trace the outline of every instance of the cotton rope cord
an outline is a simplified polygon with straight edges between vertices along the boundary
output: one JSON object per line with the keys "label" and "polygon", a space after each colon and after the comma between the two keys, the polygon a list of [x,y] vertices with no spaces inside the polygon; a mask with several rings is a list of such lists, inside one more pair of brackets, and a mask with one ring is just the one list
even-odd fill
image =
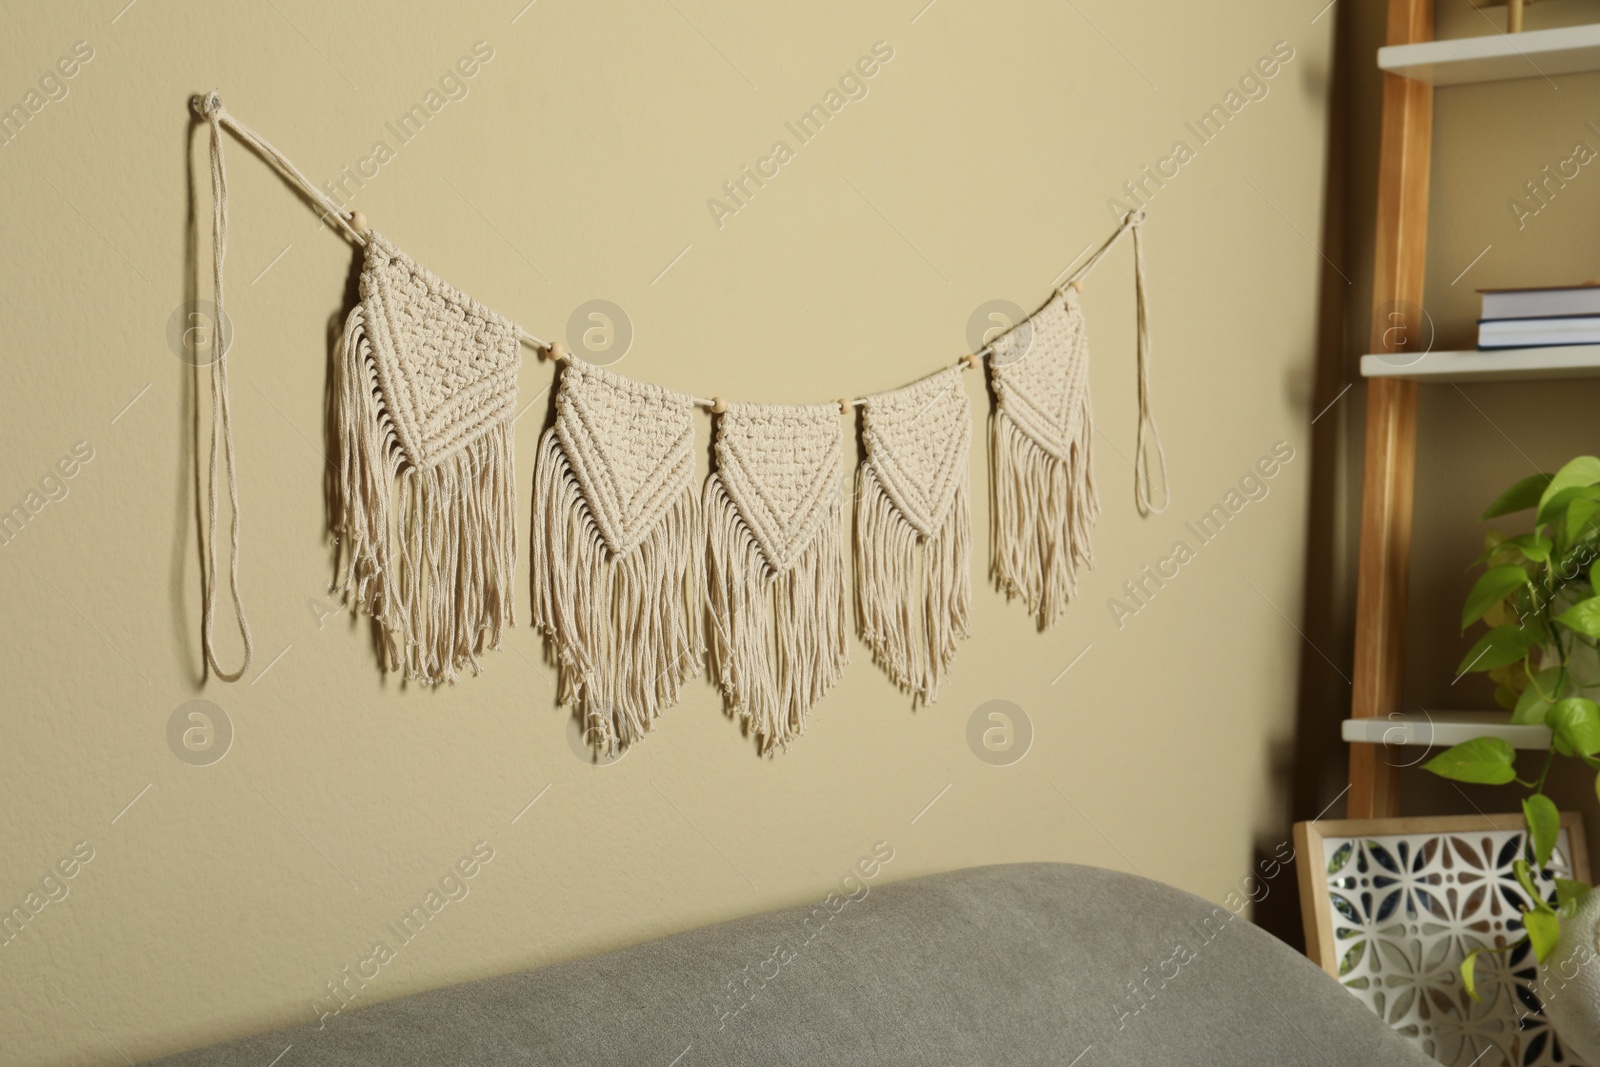
{"label": "cotton rope cord", "polygon": [[[252,636],[239,590],[240,517],[227,371],[228,340],[225,336],[224,293],[223,281],[227,234],[227,187],[221,147],[223,115],[220,99],[213,92],[199,102],[202,115],[210,125],[210,147],[213,202],[213,246],[215,325],[212,341],[212,405],[211,440],[207,503],[207,534],[203,551],[206,575],[202,638],[204,658],[222,681],[236,681],[249,669],[252,653]],[[219,453],[219,429],[221,450],[225,458],[231,513],[229,585],[243,646],[241,665],[233,673],[223,669],[217,657],[213,639],[216,590],[217,472]]]}
{"label": "cotton rope cord", "polygon": [[[217,90],[195,98],[195,107],[214,127],[221,126],[228,128],[241,140],[267,158],[291,178],[306,196],[334,221],[348,239],[360,247],[365,245],[365,237],[353,226],[355,212],[341,209],[325,194],[316,188],[304,174],[281,152],[252,129],[239,121],[224,108]],[[213,154],[220,155],[220,147],[216,147]]]}
{"label": "cotton rope cord", "polygon": [[[1136,442],[1135,495],[1140,514],[1146,516],[1163,513],[1170,503],[1170,488],[1167,478],[1166,459],[1158,430],[1151,410],[1149,368],[1150,340],[1141,227],[1134,225],[1134,249],[1138,338],[1137,355],[1139,423]],[[1161,505],[1156,506],[1151,497],[1151,459],[1149,444],[1153,444],[1155,464],[1159,469],[1159,479],[1162,495]]]}
{"label": "cotton rope cord", "polygon": [[[232,338],[228,334],[225,312],[224,270],[228,221],[228,198],[222,132],[225,127],[276,165],[359,246],[366,243],[342,211],[318,191],[288,158],[226,111],[216,90],[193,98],[194,109],[209,126],[211,175],[213,198],[213,250],[215,325],[212,343],[212,426],[207,501],[207,535],[203,552],[206,574],[202,637],[204,658],[221,681],[237,681],[249,669],[253,648],[252,636],[239,589],[240,518],[227,357]],[[225,462],[230,509],[230,551],[229,584],[243,646],[241,665],[231,673],[222,667],[215,651],[214,632],[216,586],[217,470],[219,450]]]}
{"label": "cotton rope cord", "polygon": [[[544,358],[559,363],[570,358],[570,354],[559,342],[548,344],[523,331],[523,339],[536,347],[544,350]],[[693,405],[716,414],[722,414],[726,409],[726,402],[720,397],[705,398],[689,395]],[[988,352],[987,346],[982,352],[965,355],[945,369],[973,370],[979,367],[983,352]],[[871,397],[841,398],[837,401],[841,414],[849,414],[852,409],[864,406]]]}

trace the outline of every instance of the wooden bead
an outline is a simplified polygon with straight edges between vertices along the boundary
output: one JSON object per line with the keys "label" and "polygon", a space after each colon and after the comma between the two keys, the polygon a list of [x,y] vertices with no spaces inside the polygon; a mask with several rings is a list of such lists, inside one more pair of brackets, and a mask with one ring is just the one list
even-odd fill
{"label": "wooden bead", "polygon": [[1080,279],[1074,279],[1068,283],[1072,289],[1081,294],[1084,290],[1084,282]]}
{"label": "wooden bead", "polygon": [[350,222],[353,229],[358,233],[364,234],[368,231],[369,227],[367,219],[363,212],[356,210],[351,213]]}
{"label": "wooden bead", "polygon": [[969,353],[962,357],[962,361],[967,369],[977,369],[980,365],[980,357],[975,353]]}
{"label": "wooden bead", "polygon": [[719,396],[712,397],[712,404],[711,411],[716,414],[721,414],[725,413],[727,409],[727,405],[724,399]]}
{"label": "wooden bead", "polygon": [[841,415],[850,415],[853,406],[850,400],[842,398],[838,401]]}
{"label": "wooden bead", "polygon": [[553,362],[560,362],[566,360],[569,355],[568,350],[561,342],[557,341],[552,343],[546,351],[545,358]]}

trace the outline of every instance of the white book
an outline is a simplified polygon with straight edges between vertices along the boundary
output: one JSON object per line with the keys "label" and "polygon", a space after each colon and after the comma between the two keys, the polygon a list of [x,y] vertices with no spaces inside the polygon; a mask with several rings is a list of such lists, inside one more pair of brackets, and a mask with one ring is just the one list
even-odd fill
{"label": "white book", "polygon": [[1578,286],[1508,289],[1486,289],[1478,290],[1482,297],[1481,319],[1517,319],[1585,315],[1600,315],[1600,285],[1588,284]]}
{"label": "white book", "polygon": [[1574,315],[1536,318],[1486,319],[1479,321],[1478,349],[1493,349],[1574,345],[1600,344],[1600,315]]}

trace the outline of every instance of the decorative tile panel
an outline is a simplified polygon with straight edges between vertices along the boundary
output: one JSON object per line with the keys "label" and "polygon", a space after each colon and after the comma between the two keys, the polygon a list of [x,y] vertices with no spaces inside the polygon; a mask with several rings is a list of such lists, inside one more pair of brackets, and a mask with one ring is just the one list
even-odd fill
{"label": "decorative tile panel", "polygon": [[[1512,943],[1523,937],[1520,909],[1527,896],[1514,875],[1513,862],[1522,854],[1522,831],[1477,831],[1322,838],[1324,868],[1340,982],[1369,1008],[1440,1063],[1462,1067],[1579,1067],[1580,1063],[1562,1045],[1543,1014],[1537,993],[1538,968],[1530,946],[1477,958],[1476,984],[1482,1003],[1467,996],[1458,968],[1469,951]],[[1554,876],[1572,877],[1568,833],[1563,827],[1549,867],[1534,878],[1536,888],[1554,903]]]}

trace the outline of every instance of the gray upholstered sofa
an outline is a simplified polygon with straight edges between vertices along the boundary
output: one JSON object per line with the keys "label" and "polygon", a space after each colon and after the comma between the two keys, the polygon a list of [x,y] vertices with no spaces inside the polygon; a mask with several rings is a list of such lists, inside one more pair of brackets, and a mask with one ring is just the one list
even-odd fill
{"label": "gray upholstered sofa", "polygon": [[879,885],[860,882],[815,908],[788,909],[715,925],[605,955],[393,1000],[310,1023],[162,1060],[171,1067],[300,1067],[304,1065],[624,1065],[628,1067],[966,1065],[1361,1067],[1431,1064],[1312,963],[1241,918],[1189,894],[1127,874],[1072,865],[1023,864],[986,867]]}

